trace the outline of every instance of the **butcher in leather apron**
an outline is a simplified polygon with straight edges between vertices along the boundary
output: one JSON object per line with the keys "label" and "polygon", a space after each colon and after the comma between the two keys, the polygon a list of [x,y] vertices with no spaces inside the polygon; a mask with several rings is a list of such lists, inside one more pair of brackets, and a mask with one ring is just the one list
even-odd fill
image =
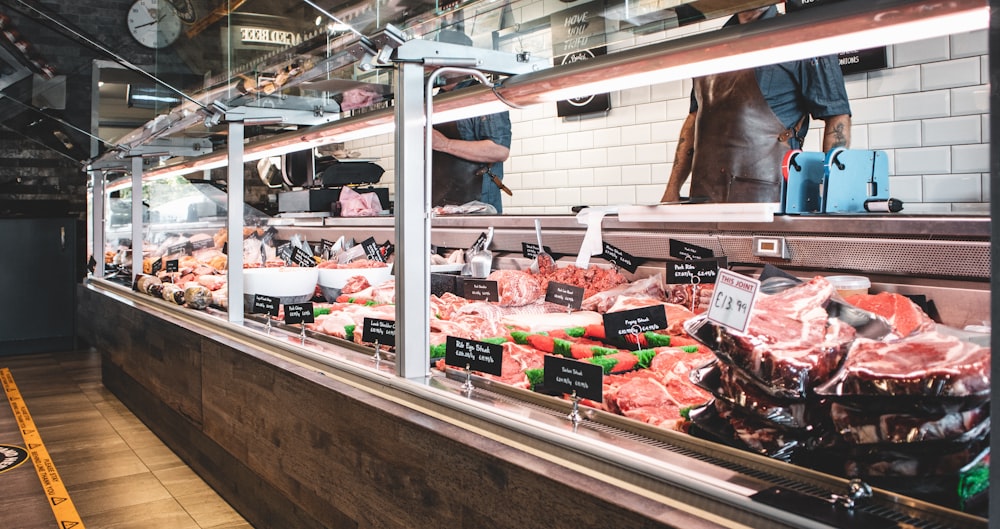
{"label": "butcher in leather apron", "polygon": [[[434,151],[432,161],[432,185],[431,190],[433,206],[454,205],[459,205],[476,200],[480,200],[485,179],[490,178],[478,171],[486,164],[468,161],[440,151]],[[461,139],[455,121],[436,125],[433,127],[450,139]]]}
{"label": "butcher in leather apron", "polygon": [[[682,184],[691,176],[690,196],[692,200],[709,200],[713,202],[779,202],[781,198],[781,161],[790,148],[800,148],[808,129],[809,116],[824,121],[822,148],[824,152],[836,147],[850,147],[850,106],[836,54],[809,59],[784,62],[694,79],[691,111],[682,126],[671,172],[661,202],[679,201]],[[773,4],[736,13],[723,28],[778,16],[778,9]]]}
{"label": "butcher in leather apron", "polygon": [[781,160],[790,147],[788,141],[802,124],[805,116],[791,129],[785,127],[771,109],[760,90],[753,68],[694,79],[694,93],[700,110],[695,121],[694,135],[696,148],[692,160],[690,197],[707,197],[712,202],[780,202]]}

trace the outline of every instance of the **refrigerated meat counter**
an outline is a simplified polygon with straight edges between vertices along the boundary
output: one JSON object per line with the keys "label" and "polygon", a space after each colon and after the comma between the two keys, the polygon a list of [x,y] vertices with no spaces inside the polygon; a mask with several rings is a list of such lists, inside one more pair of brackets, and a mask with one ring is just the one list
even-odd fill
{"label": "refrigerated meat counter", "polygon": [[[583,422],[568,421],[571,403],[473,376],[474,390],[463,389],[461,373],[453,370],[418,382],[393,377],[391,354],[375,362],[370,348],[278,325],[268,333],[259,318],[250,317],[243,326],[226,322],[224,315],[185,310],[101,281],[91,281],[84,293],[80,316],[90,338],[103,351],[105,383],[250,520],[288,520],[288,525],[415,527],[428,525],[509,527],[514,526],[718,527],[986,527],[983,518],[875,488],[869,498],[862,484],[597,410],[582,408]],[[603,239],[646,260],[634,276],[660,272],[672,238],[716,250],[736,268],[749,272],[771,262],[804,278],[819,271],[865,273],[876,289],[924,295],[933,300],[943,321],[956,328],[989,321],[989,219],[881,219],[882,235],[857,230],[873,218],[780,219],[768,224],[644,224],[605,219]],[[465,248],[490,224],[496,229],[493,246],[499,267],[525,268],[520,243],[534,241],[533,219],[520,216],[436,219],[432,239],[441,248]],[[294,233],[316,240],[348,233],[361,238],[392,239],[392,219],[352,219],[337,226],[279,226],[279,238]],[[542,218],[546,244],[556,253],[574,254],[586,229],[572,218]],[[754,238],[780,238],[787,246],[789,259],[754,256]]]}

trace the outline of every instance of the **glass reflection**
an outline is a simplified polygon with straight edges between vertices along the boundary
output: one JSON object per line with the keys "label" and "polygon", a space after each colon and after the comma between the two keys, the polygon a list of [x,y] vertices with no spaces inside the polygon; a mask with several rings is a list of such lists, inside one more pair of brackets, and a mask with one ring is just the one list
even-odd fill
{"label": "glass reflection", "polygon": [[[892,46],[880,51],[887,66],[845,73],[853,111],[852,148],[882,150],[888,154],[893,195],[906,204],[903,214],[944,213],[988,214],[988,55],[985,31]],[[161,60],[174,53],[199,82],[183,86],[187,92],[234,106],[251,106],[346,116],[389,106],[392,97],[390,72],[358,70],[351,49],[357,36],[302,2],[229,1],[221,16],[217,8],[194,0],[186,3],[196,15],[172,49],[157,54]],[[690,80],[608,94],[610,110],[572,117],[559,115],[550,104],[512,112],[514,138],[505,182],[515,193],[504,204],[506,213],[569,213],[572,206],[652,202],[662,194],[690,89]],[[572,61],[581,49],[616,53],[650,43],[718,29],[731,13],[770,2],[673,1],[567,2],[543,8],[539,2],[509,0],[496,2],[365,2],[327,7],[333,15],[366,35],[391,22],[410,36],[431,38],[442,29],[462,31],[473,39],[474,46]],[[389,171],[381,183],[392,186],[391,134],[343,147],[377,159]],[[184,128],[185,133],[208,135],[221,144],[225,137],[196,123]],[[809,132],[803,150],[819,150],[820,129]],[[273,134],[283,129],[262,127],[247,134]]]}

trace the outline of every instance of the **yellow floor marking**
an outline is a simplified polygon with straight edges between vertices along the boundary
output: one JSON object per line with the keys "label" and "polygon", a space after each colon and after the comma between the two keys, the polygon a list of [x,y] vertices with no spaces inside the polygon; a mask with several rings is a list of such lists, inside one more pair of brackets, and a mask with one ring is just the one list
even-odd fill
{"label": "yellow floor marking", "polygon": [[16,385],[9,369],[4,367],[0,372],[0,379],[19,427],[27,449],[56,519],[59,529],[85,529],[65,486],[57,472],[55,466],[48,453]]}

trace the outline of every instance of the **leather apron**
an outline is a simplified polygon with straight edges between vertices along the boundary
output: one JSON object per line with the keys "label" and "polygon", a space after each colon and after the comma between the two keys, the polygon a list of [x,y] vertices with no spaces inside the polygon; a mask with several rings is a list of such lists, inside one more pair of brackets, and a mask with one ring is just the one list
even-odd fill
{"label": "leather apron", "polygon": [[757,83],[753,68],[694,79],[694,92],[699,110],[696,117],[694,134],[696,147],[692,162],[691,197],[709,197],[711,202],[780,202],[782,157],[790,148],[788,140],[794,133],[793,129],[786,129],[768,105]]}
{"label": "leather apron", "polygon": [[[481,200],[484,176],[475,174],[485,164],[468,161],[440,151],[432,151],[432,186],[431,190],[432,206],[459,205],[476,200]],[[460,139],[456,122],[443,123],[433,127],[450,139]]]}

